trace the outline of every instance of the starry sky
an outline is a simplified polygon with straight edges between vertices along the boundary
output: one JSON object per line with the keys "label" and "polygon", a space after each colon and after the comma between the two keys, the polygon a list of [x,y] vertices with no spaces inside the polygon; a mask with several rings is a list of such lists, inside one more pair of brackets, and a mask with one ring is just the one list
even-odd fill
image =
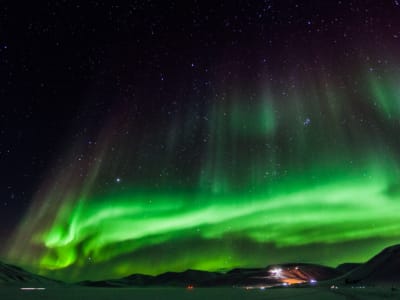
{"label": "starry sky", "polygon": [[13,1],[5,1],[0,8],[0,259],[50,277],[71,281],[116,278],[136,273],[150,274],[191,269],[222,271],[238,267],[257,267],[286,262],[311,262],[334,266],[343,262],[363,262],[385,246],[400,243],[400,1],[386,1],[272,1],[133,1],[113,5],[99,1],[56,1],[25,3],[23,9]]}

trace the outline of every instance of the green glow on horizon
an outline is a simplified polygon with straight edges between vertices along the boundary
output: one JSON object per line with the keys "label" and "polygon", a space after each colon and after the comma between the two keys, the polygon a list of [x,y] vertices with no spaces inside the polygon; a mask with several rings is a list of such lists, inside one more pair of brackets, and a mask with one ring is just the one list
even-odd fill
{"label": "green glow on horizon", "polygon": [[[208,270],[227,269],[240,266],[258,266],[273,263],[278,255],[267,251],[273,247],[292,250],[280,253],[280,260],[293,260],[293,253],[307,259],[320,255],[314,245],[326,245],[332,249],[339,249],[341,244],[362,241],[374,241],[375,245],[381,245],[400,238],[399,212],[400,208],[400,156],[395,144],[381,133],[386,129],[400,134],[398,124],[384,124],[380,130],[353,117],[352,96],[336,88],[334,82],[327,86],[323,79],[311,81],[309,89],[295,90],[283,98],[279,93],[263,88],[259,95],[249,97],[244,91],[218,99],[210,104],[207,121],[200,126],[208,133],[193,145],[194,159],[173,157],[176,135],[168,141],[168,156],[152,154],[150,162],[144,159],[148,146],[135,141],[129,143],[119,136],[112,134],[117,122],[111,121],[99,135],[96,149],[85,150],[78,142],[67,156],[72,163],[60,169],[59,177],[49,181],[38,195],[15,237],[15,241],[8,254],[10,259],[27,265],[34,260],[38,262],[36,267],[43,275],[55,270],[58,277],[72,280],[94,278],[119,277],[135,273],[156,274],[167,271],[177,271],[190,268]],[[370,119],[400,117],[398,88],[393,82],[368,76],[366,81],[365,106],[370,106],[375,114]],[[189,148],[193,120],[185,120],[172,128],[184,128],[182,143]],[[77,165],[75,153],[86,152],[97,158],[86,165]],[[366,259],[371,250],[360,250],[340,259]],[[125,166],[132,166],[120,184],[113,181]],[[338,258],[331,255],[323,257],[321,262],[328,264],[337,262]],[[76,175],[82,169],[87,170],[88,176],[83,179]],[[255,255],[249,255],[246,244],[250,244]],[[175,172],[168,176],[166,170],[172,165]],[[109,150],[122,144],[118,153]],[[154,144],[160,141],[159,135],[154,134]],[[146,173],[139,173],[137,165]]]}
{"label": "green glow on horizon", "polygon": [[[95,209],[91,208],[89,203],[87,209],[77,209],[71,212],[71,218],[64,220],[56,220],[64,226],[54,227],[42,236],[48,249],[60,249],[66,254],[65,246],[72,250],[94,232],[100,233],[92,238],[83,251],[88,253],[98,253],[97,260],[101,260],[103,255],[100,250],[107,245],[132,240],[132,248],[143,246],[136,241],[149,237],[148,241],[141,241],[147,244],[155,236],[158,243],[164,234],[191,235],[192,229],[201,228],[205,233],[205,238],[220,238],[228,231],[248,231],[250,236],[261,242],[270,241],[278,241],[283,245],[294,245],[312,242],[333,242],[353,237],[351,233],[340,230],[327,234],[315,235],[312,240],[299,238],[297,229],[312,228],[316,225],[340,224],[343,220],[356,224],[362,224],[371,219],[371,214],[378,214],[390,219],[396,219],[398,204],[385,195],[386,182],[380,183],[369,180],[356,184],[350,184],[343,182],[294,193],[279,195],[268,198],[250,199],[245,202],[239,197],[231,196],[221,200],[216,197],[205,197],[203,206],[191,207],[184,205],[184,200],[174,197],[164,199],[158,195],[152,195],[152,204],[142,201],[141,195],[134,195],[124,198],[108,198],[96,201]],[[364,237],[369,237],[369,231],[374,235],[380,229],[373,228],[361,230]],[[269,225],[275,228],[275,234],[259,234],[260,229],[268,229]],[[384,229],[380,234],[391,235],[395,232]],[[321,214],[320,205],[327,210],[325,214]],[[291,209],[300,215],[293,218]],[[268,218],[259,218],[264,214],[268,214]],[[362,208],[358,199],[363,199]],[[149,210],[149,217],[143,215]],[[109,201],[114,203],[110,209]],[[399,230],[400,224],[393,229]],[[175,205],[168,205],[171,201]],[[253,228],[257,233],[253,235]]]}

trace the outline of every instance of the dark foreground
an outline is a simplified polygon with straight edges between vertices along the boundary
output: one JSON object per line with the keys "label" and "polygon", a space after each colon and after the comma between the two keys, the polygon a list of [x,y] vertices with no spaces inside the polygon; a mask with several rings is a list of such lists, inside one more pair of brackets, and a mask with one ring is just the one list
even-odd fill
{"label": "dark foreground", "polygon": [[294,299],[299,300],[322,299],[326,300],[347,299],[359,300],[390,299],[400,299],[400,291],[393,291],[388,288],[370,288],[358,289],[346,288],[334,290],[327,288],[305,288],[297,289],[291,288],[258,290],[260,289],[247,290],[239,288],[196,288],[191,290],[172,288],[87,288],[48,288],[45,290],[20,290],[20,288],[8,288],[0,288],[0,299],[4,300],[35,299],[48,300],[65,299],[106,300],[118,299],[122,300],[127,299],[150,299],[154,300],[159,299],[169,299],[178,300],[183,299],[198,300],[229,299]]}

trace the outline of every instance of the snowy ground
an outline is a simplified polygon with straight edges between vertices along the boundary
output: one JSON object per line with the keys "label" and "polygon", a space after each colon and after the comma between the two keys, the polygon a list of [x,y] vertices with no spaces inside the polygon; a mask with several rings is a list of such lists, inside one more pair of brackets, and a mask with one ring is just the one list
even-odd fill
{"label": "snowy ground", "polygon": [[229,300],[242,299],[293,299],[300,300],[321,299],[328,300],[345,299],[362,300],[389,299],[400,299],[400,291],[393,291],[390,289],[369,288],[361,289],[354,289],[348,288],[333,290],[326,288],[311,288],[293,289],[289,288],[281,289],[249,290],[234,288],[195,288],[191,290],[171,288],[121,288],[119,289],[111,288],[48,288],[45,290],[20,290],[20,288],[0,288],[0,300],[36,299],[47,300],[55,300],[60,299],[107,300],[118,299],[122,300],[143,299],[155,300],[160,299],[171,299],[178,300],[182,299],[195,300],[231,299]]}

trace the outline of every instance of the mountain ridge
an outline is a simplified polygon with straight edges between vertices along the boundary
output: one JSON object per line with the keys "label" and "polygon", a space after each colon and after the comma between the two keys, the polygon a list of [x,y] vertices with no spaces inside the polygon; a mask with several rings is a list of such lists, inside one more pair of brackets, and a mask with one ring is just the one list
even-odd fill
{"label": "mountain ridge", "polygon": [[366,262],[357,267],[340,277],[336,279],[336,282],[344,284],[353,284],[376,285],[384,286],[385,285],[400,285],[400,244],[390,246],[384,249]]}
{"label": "mountain ridge", "polygon": [[[260,268],[237,268],[224,272],[213,272],[189,269],[182,272],[166,272],[155,276],[140,274],[134,274],[120,278],[95,281],[86,280],[74,284],[81,286],[104,287],[200,287],[234,286],[241,287],[268,287],[290,285],[313,285],[318,284],[322,286],[339,285],[347,286],[352,285],[383,285],[400,286],[400,243],[384,249],[364,263],[343,263],[334,268],[316,264],[302,263],[288,263],[271,265]],[[20,285],[28,283],[32,285],[59,285],[66,284],[61,281],[33,274],[19,267],[0,262],[0,285]]]}

